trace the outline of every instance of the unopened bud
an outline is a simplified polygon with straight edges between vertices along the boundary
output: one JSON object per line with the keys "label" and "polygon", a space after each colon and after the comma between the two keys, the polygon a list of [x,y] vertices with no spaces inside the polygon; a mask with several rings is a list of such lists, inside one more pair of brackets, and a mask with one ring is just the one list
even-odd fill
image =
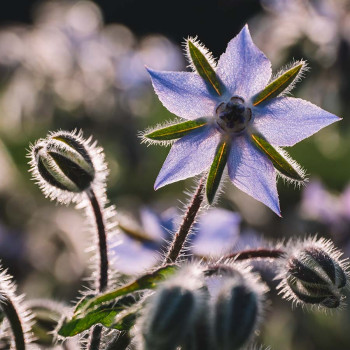
{"label": "unopened bud", "polygon": [[237,276],[227,278],[218,294],[214,303],[214,313],[213,324],[214,340],[217,348],[221,350],[232,350],[239,349],[243,346],[248,343],[257,327],[262,311],[262,294],[266,291],[266,287],[253,275],[249,273],[252,278],[238,274]]}
{"label": "unopened bud", "polygon": [[197,309],[196,295],[193,291],[189,290],[185,287],[175,286],[160,289],[154,299],[148,316],[143,324],[142,331],[145,346],[145,350],[160,350],[165,349],[169,350],[176,349],[180,344],[182,340],[194,322]]}
{"label": "unopened bud", "polygon": [[323,239],[317,240],[312,239],[296,245],[284,262],[281,278],[283,278],[279,286],[287,299],[291,299],[297,302],[303,302],[309,304],[316,304],[328,308],[336,308],[340,305],[343,298],[341,291],[347,284],[348,275],[347,271],[347,265],[339,259],[342,254],[335,249],[332,243]]}
{"label": "unopened bud", "polygon": [[31,163],[33,175],[38,181],[44,193],[54,199],[60,197],[61,192],[65,193],[64,201],[69,201],[69,192],[73,195],[81,193],[89,189],[96,176],[96,171],[93,159],[93,154],[98,156],[99,154],[94,147],[89,145],[89,141],[84,140],[80,134],[60,131],[51,134],[45,139],[39,140],[31,149]]}
{"label": "unopened bud", "polygon": [[178,347],[184,344],[190,331],[194,328],[203,303],[203,294],[201,288],[201,283],[200,275],[196,275],[199,269],[188,269],[182,271],[176,276],[164,283],[162,287],[151,297],[150,301],[139,320],[136,329],[138,335],[140,348],[144,350],[174,350]]}

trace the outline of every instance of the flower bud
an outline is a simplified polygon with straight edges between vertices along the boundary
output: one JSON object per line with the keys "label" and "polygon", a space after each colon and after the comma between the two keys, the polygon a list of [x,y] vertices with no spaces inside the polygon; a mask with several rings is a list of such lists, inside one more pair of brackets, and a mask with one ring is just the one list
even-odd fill
{"label": "flower bud", "polygon": [[100,155],[100,151],[93,146],[89,145],[89,141],[84,140],[81,136],[81,133],[59,131],[51,134],[45,139],[41,139],[32,147],[30,156],[33,175],[38,182],[44,193],[53,199],[57,198],[65,202],[72,200],[76,194],[81,193],[89,189],[96,177],[97,170],[93,158]]}
{"label": "flower bud", "polygon": [[175,276],[164,283],[161,288],[157,290],[151,298],[142,315],[139,319],[135,329],[140,348],[144,350],[174,350],[185,343],[189,333],[194,328],[202,307],[204,298],[201,288],[202,282],[200,269],[194,268],[184,269]]}
{"label": "flower bud", "polygon": [[[347,284],[348,275],[347,266],[343,261],[339,260],[341,253],[336,251],[332,243],[323,239],[318,240],[312,239],[298,244],[294,244],[294,248],[284,261],[282,275],[279,276],[283,279],[279,286],[287,299],[291,299],[297,302],[303,302],[309,304],[316,304],[328,308],[338,308],[343,298],[341,291]],[[287,246],[292,247],[291,242]]]}
{"label": "flower bud", "polygon": [[200,309],[195,322],[193,326],[189,331],[187,336],[181,347],[182,350],[211,350],[214,348],[211,329],[211,320],[210,316],[211,314],[208,301],[209,299],[209,294],[207,290],[202,290],[204,298]]}
{"label": "flower bud", "polygon": [[262,311],[262,295],[266,290],[263,284],[257,280],[255,276],[249,273],[248,276],[239,273],[235,276],[227,278],[219,292],[214,302],[213,319],[213,327],[214,339],[217,349],[224,350],[232,350],[239,349],[249,341],[257,327]]}
{"label": "flower bud", "polygon": [[157,292],[150,309],[148,317],[143,324],[142,331],[145,346],[145,350],[161,350],[166,349],[171,350],[177,348],[188,331],[191,328],[196,316],[197,308],[196,293],[183,286],[173,286],[164,288]]}

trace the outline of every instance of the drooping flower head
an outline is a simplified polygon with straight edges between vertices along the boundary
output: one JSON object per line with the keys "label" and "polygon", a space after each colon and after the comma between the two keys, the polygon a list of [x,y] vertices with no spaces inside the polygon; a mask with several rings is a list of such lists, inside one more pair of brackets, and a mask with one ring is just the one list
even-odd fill
{"label": "drooping flower head", "polygon": [[271,79],[271,63],[263,53],[254,45],[246,25],[239,34],[229,42],[226,52],[221,56],[216,65],[208,51],[194,39],[190,38],[186,41],[187,54],[194,72],[161,72],[148,69],[155,90],[160,100],[168,110],[186,121],[146,131],[143,136],[144,141],[165,143],[175,141],[155,182],[155,190],[166,185],[208,171],[206,191],[209,204],[213,200],[226,164],[229,176],[235,186],[269,207],[280,216],[280,210],[276,182],[277,174],[289,180],[299,183],[305,182],[305,174],[298,165],[279,147],[292,146],[340,118],[304,100],[285,96],[300,78],[307,67],[304,61],[296,62],[275,77]]}
{"label": "drooping flower head", "polygon": [[104,195],[106,178],[108,173],[102,148],[96,146],[96,142],[92,142],[92,138],[84,139],[81,131],[74,130],[73,132],[60,131],[52,132],[44,139],[40,139],[31,147],[29,155],[32,174],[44,194],[52,200],[56,199],[60,202],[67,204],[71,202],[79,202],[84,192],[93,186],[98,191],[100,195]]}
{"label": "drooping flower head", "polygon": [[323,239],[310,238],[302,241],[291,240],[286,246],[286,256],[282,258],[279,269],[279,273],[276,278],[281,280],[278,287],[283,297],[297,304],[303,304],[316,305],[322,308],[338,308],[345,297],[342,293],[344,289],[348,287],[349,274],[348,270],[349,264],[346,259],[341,259],[342,253],[335,248],[331,241]]}

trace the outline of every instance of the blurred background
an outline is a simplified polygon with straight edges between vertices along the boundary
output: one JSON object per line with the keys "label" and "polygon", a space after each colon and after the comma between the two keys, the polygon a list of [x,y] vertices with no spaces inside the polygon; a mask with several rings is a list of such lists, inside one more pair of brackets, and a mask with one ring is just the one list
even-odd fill
{"label": "blurred background", "polygon": [[[268,209],[227,183],[218,206],[240,216],[236,222],[238,234],[249,231],[272,240],[316,234],[330,239],[350,257],[350,0],[201,0],[168,2],[159,0],[41,1],[13,0],[0,8],[0,257],[28,298],[49,298],[69,302],[76,297],[84,278],[89,275],[84,214],[71,207],[62,207],[45,199],[31,178],[26,156],[30,145],[50,131],[82,129],[86,137],[92,135],[104,149],[109,167],[108,196],[119,212],[138,219],[145,208],[162,216],[187,198],[183,192],[193,185],[192,180],[174,184],[155,192],[152,185],[169,149],[157,146],[147,147],[137,137],[139,131],[173,117],[161,104],[154,93],[144,65],[160,70],[187,70],[182,47],[184,38],[196,35],[218,58],[228,43],[248,22],[254,42],[270,58],[275,72],[294,59],[306,59],[311,69],[293,91],[293,95],[310,101],[343,118],[340,122],[327,128],[287,151],[308,171],[310,182],[306,187],[299,189],[279,181],[279,192],[283,218],[279,218]],[[292,311],[291,304],[282,300],[272,291],[269,296],[273,299],[259,340],[277,350],[322,350],[350,348],[350,307],[330,315],[318,312],[305,312],[299,308]]]}

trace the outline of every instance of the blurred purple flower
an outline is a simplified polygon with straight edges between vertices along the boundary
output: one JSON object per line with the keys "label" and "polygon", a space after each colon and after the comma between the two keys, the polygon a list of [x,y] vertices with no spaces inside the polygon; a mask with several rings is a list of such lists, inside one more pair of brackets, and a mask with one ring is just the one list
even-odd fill
{"label": "blurred purple flower", "polygon": [[[140,273],[154,266],[157,262],[161,261],[161,252],[165,250],[166,246],[166,241],[170,240],[178,225],[178,212],[174,209],[170,209],[159,215],[147,208],[143,208],[140,212],[140,226],[136,225],[134,221],[126,220],[121,218],[120,226],[122,237],[121,243],[113,249],[116,258],[115,263],[116,269],[122,273],[131,275]],[[219,257],[232,251],[234,247],[239,241],[240,235],[239,235],[241,219],[237,213],[222,209],[215,208],[208,211],[204,216],[200,217],[194,228],[195,235],[193,235],[190,243],[191,247],[191,253],[201,257],[208,256]]]}
{"label": "blurred purple flower", "polygon": [[200,218],[195,228],[197,232],[192,241],[192,253],[199,256],[214,256],[218,257],[227,254],[235,245],[238,242],[239,238],[241,218],[239,214],[223,209],[213,208]]}
{"label": "blurred purple flower", "polygon": [[258,132],[271,144],[277,146],[291,146],[310,136],[324,127],[340,119],[305,100],[288,97],[277,97],[258,105],[253,104],[253,97],[267,86],[271,78],[271,63],[263,53],[253,44],[247,25],[235,38],[229,42],[227,50],[219,59],[215,73],[225,88],[221,95],[210,89],[200,75],[193,72],[164,72],[149,70],[154,88],[163,105],[171,112],[182,118],[191,119],[202,117],[207,118],[207,124],[190,132],[174,143],[155,182],[155,190],[168,184],[194,176],[208,170],[212,163],[218,146],[223,142],[229,143],[227,163],[229,176],[234,185],[244,192],[271,208],[276,214],[280,215],[280,210],[276,182],[277,173],[271,160],[254,145],[251,138],[251,133]]}
{"label": "blurred purple flower", "polygon": [[338,232],[347,230],[350,222],[350,185],[347,186],[341,194],[337,195],[328,191],[320,181],[314,180],[309,185],[303,192],[303,194],[300,208],[302,216],[307,219],[321,222],[323,224],[331,226],[333,230]]}

